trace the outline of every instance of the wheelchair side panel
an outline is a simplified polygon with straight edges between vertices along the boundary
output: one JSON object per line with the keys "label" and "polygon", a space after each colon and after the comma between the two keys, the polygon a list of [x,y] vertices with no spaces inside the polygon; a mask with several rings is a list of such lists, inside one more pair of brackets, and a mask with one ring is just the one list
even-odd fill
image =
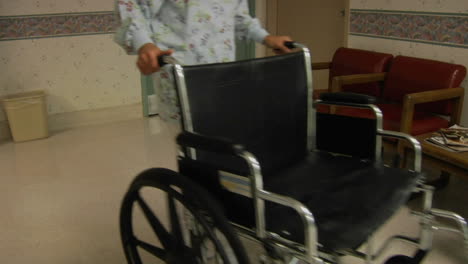
{"label": "wheelchair side panel", "polygon": [[317,113],[317,123],[316,127],[317,131],[317,148],[318,150],[342,154],[357,157],[364,159],[375,159],[376,133],[376,120],[374,119],[359,118],[321,113]]}

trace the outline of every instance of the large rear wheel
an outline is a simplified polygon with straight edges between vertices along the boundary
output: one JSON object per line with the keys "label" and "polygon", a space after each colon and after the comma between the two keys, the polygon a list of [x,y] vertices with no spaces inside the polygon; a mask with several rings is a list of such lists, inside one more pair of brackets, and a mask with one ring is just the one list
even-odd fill
{"label": "large rear wheel", "polygon": [[[249,263],[243,247],[215,199],[204,189],[189,179],[173,171],[166,169],[157,168],[148,170],[143,172],[135,178],[126,194],[122,203],[120,215],[120,226],[121,236],[126,257],[129,264],[139,264],[146,263],[141,254],[157,259],[153,263],[185,264],[189,263],[238,264]],[[148,229],[140,234],[136,232],[136,223],[148,222]],[[153,233],[158,240],[151,242],[145,240],[149,238],[147,233]],[[149,197],[151,192],[157,192],[158,196]],[[143,215],[138,219],[137,214]]]}

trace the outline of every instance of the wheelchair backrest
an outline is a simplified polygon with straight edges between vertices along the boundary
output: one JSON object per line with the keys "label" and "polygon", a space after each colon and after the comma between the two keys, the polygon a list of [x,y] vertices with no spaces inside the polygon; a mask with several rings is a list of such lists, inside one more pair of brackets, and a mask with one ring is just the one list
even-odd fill
{"label": "wheelchair backrest", "polygon": [[[272,57],[227,63],[191,66],[185,66],[176,73],[184,130],[210,136],[222,137],[227,138],[236,143],[244,145],[247,150],[255,155],[261,164],[264,176],[280,168],[284,168],[293,163],[303,158],[307,153],[308,116],[311,96],[311,87],[306,68],[307,58],[305,52],[296,52],[289,54]],[[195,156],[197,160],[221,163],[228,168],[238,168],[242,162],[233,158],[215,156],[210,154],[197,152]]]}

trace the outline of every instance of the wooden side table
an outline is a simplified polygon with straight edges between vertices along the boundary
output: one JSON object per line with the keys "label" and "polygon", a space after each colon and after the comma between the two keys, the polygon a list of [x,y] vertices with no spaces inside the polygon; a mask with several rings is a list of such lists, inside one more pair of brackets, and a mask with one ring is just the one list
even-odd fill
{"label": "wooden side table", "polygon": [[[464,176],[468,177],[468,152],[453,152],[449,151],[430,143],[425,140],[433,135],[433,133],[429,133],[421,135],[415,137],[421,143],[422,149],[423,161],[423,165],[429,163],[433,165],[441,170],[449,173],[453,175]],[[409,159],[408,154],[412,152],[411,147],[407,143],[403,143],[404,147],[404,151],[402,159],[404,164]]]}

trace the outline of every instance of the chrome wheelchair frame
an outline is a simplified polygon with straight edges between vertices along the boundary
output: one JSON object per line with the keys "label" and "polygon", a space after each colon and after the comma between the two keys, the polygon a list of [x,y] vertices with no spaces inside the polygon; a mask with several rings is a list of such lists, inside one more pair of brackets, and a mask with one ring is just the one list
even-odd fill
{"label": "chrome wheelchair frame", "polygon": [[[414,257],[403,259],[421,261],[432,246],[433,229],[444,229],[436,223],[436,217],[440,217],[452,219],[460,226],[460,230],[448,229],[461,233],[465,241],[465,248],[468,252],[468,231],[466,221],[459,215],[446,211],[432,208],[433,188],[424,184],[424,179],[420,179],[414,192],[423,192],[423,202],[422,211],[413,213],[420,216],[421,231],[418,238],[414,238],[402,236],[394,236],[388,239],[379,249],[374,251],[372,240],[368,241],[366,252],[361,252],[357,250],[347,250],[336,252],[325,252],[320,250],[316,221],[313,214],[306,205],[292,198],[265,190],[263,180],[261,165],[254,155],[241,147],[235,145],[230,148],[231,154],[242,158],[248,165],[249,172],[248,178],[228,172],[219,170],[220,181],[225,189],[233,193],[253,199],[255,218],[255,228],[248,228],[235,223],[230,223],[240,236],[260,243],[269,250],[271,258],[282,263],[296,263],[300,260],[310,264],[339,263],[339,258],[344,255],[348,255],[363,259],[366,263],[370,264],[383,255],[393,241],[400,240],[416,245],[418,249]],[[315,115],[314,108],[320,105],[334,105],[350,107],[365,108],[372,110],[376,118],[376,129],[375,162],[381,162],[382,137],[389,137],[410,142],[415,153],[411,171],[421,173],[421,146],[415,138],[402,133],[383,130],[382,125],[382,112],[374,105],[339,100],[333,101],[324,100],[312,101],[312,84],[311,53],[304,45],[295,44],[295,48],[300,49],[304,56],[307,79],[308,106],[307,143],[308,152],[315,151],[316,147],[316,136],[314,131]],[[287,239],[278,234],[268,231],[266,227],[265,210],[265,201],[291,208],[299,215],[302,222],[304,234],[304,245]],[[197,138],[197,133],[193,127],[183,67],[171,58],[164,58],[166,63],[172,64],[183,116],[183,126],[185,131]],[[187,158],[197,160],[196,150],[198,146],[179,137],[180,152],[179,159]],[[414,263],[412,262],[397,262],[403,258],[398,256],[385,263]],[[269,260],[265,259],[265,264]]]}

